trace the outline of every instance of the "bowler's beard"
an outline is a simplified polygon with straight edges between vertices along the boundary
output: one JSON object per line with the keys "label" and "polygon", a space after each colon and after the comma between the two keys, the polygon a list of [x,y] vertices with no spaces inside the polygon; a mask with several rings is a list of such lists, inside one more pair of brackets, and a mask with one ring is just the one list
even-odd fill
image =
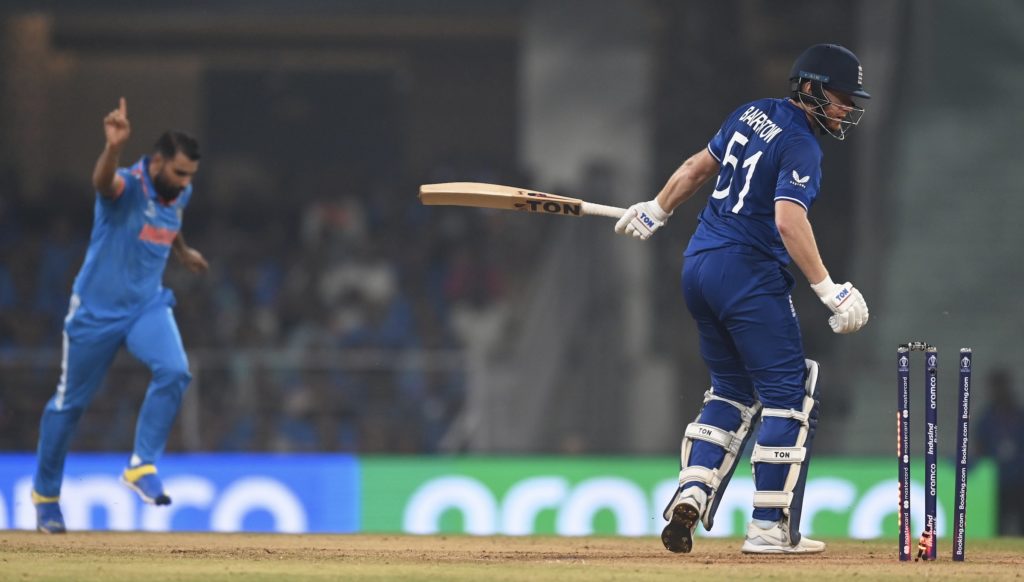
{"label": "bowler's beard", "polygon": [[157,174],[153,181],[154,188],[161,199],[166,202],[170,202],[176,199],[184,188],[174,186],[166,181],[161,174]]}

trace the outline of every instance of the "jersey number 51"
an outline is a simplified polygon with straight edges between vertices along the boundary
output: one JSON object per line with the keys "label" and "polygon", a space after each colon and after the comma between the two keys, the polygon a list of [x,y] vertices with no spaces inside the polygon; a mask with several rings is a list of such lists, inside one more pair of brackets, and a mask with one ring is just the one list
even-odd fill
{"label": "jersey number 51", "polygon": [[[724,184],[720,184],[717,189],[713,192],[712,197],[716,199],[728,198],[732,181],[738,171],[739,159],[730,152],[736,142],[741,146],[748,144],[748,137],[736,131],[728,142],[722,163],[723,167],[732,166],[732,175]],[[738,214],[744,205],[744,199],[749,191],[752,177],[757,163],[764,152],[758,151],[745,159],[742,164],[742,168],[746,171],[744,185],[738,195],[738,199],[731,211]]]}

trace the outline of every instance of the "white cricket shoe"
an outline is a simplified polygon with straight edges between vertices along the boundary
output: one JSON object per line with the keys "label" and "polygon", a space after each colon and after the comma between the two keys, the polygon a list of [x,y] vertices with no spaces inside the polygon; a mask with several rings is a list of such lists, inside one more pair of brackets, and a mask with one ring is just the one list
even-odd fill
{"label": "white cricket shoe", "polygon": [[661,536],[663,544],[667,550],[677,553],[688,553],[692,550],[693,542],[693,533],[707,502],[707,494],[700,487],[692,486],[682,492],[678,493],[667,516],[669,522],[664,528]]}
{"label": "white cricket shoe", "polygon": [[817,553],[823,552],[826,546],[824,542],[814,540],[802,535],[798,544],[792,545],[785,521],[777,521],[770,528],[764,529],[752,522],[748,526],[746,537],[741,549],[743,553],[762,554]]}

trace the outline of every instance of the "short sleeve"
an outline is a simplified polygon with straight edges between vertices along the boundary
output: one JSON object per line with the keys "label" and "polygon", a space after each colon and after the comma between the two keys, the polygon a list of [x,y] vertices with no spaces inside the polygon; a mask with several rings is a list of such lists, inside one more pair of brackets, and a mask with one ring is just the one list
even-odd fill
{"label": "short sleeve", "polygon": [[102,196],[97,192],[97,197],[102,201],[111,205],[116,204],[124,199],[136,197],[142,188],[141,180],[133,174],[131,168],[119,168],[116,173],[122,180],[122,189],[112,198],[106,198]]}
{"label": "short sleeve", "polygon": [[710,154],[720,163],[722,162],[726,145],[727,145],[725,137],[726,133],[726,128],[729,124],[728,119],[711,140],[708,144],[707,148]]}
{"label": "short sleeve", "polygon": [[798,203],[808,211],[818,195],[821,181],[821,167],[822,153],[819,145],[812,136],[808,137],[801,136],[787,142],[781,150],[780,155],[779,172],[776,185],[775,200],[788,200]]}
{"label": "short sleeve", "polygon": [[720,130],[708,144],[707,148],[709,152],[715,160],[721,163],[722,159],[723,146],[720,137],[722,133]]}

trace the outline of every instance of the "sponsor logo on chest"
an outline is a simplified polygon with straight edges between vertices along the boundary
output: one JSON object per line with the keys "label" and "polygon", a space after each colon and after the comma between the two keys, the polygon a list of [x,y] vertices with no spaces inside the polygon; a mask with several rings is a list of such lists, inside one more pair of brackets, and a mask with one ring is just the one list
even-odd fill
{"label": "sponsor logo on chest", "polygon": [[[171,246],[178,233],[178,229],[175,224],[171,227],[163,226],[156,224],[161,213],[153,199],[148,200],[143,214],[146,220],[142,226],[138,236],[138,240],[164,246]],[[180,224],[182,213],[181,208],[174,208],[172,211],[177,220],[177,224]]]}

